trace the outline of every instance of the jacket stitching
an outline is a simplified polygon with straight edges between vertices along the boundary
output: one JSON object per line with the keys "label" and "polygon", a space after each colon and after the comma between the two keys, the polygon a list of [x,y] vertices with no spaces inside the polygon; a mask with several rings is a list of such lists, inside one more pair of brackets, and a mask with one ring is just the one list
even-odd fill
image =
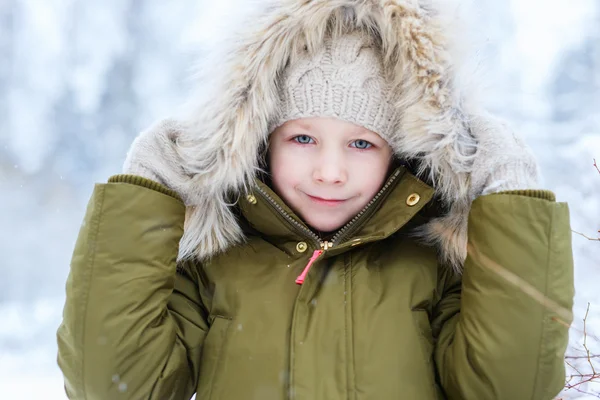
{"label": "jacket stitching", "polygon": [[92,245],[92,248],[89,255],[89,274],[87,284],[86,297],[83,308],[83,315],[85,315],[82,326],[82,343],[81,350],[82,354],[81,361],[81,369],[83,400],[87,399],[85,384],[85,351],[86,347],[85,343],[87,323],[87,310],[89,305],[91,288],[93,280],[92,278],[95,266],[97,246],[98,241],[97,239],[100,228],[100,218],[103,212],[104,201],[105,197],[105,187],[99,187],[100,192],[100,196],[95,207],[99,207],[96,213],[95,211],[89,221],[93,224],[93,226],[88,237],[87,246],[91,241]]}
{"label": "jacket stitching", "polygon": [[355,387],[355,382],[353,349],[352,320],[352,272],[352,260],[351,251],[345,256],[344,281],[344,287],[345,293],[344,297],[345,315],[344,328],[345,332],[347,355],[347,399],[356,398],[353,395]]}
{"label": "jacket stitching", "polygon": [[[547,333],[547,328],[548,324],[547,319],[548,310],[546,306],[542,306],[542,319],[541,326],[540,345],[539,347],[536,374],[534,381],[532,399],[539,398],[535,395],[538,391],[539,382],[541,374],[540,371],[542,368],[542,356],[545,352],[545,337]],[[554,242],[553,237],[553,228],[555,217],[553,210],[551,213],[551,218],[549,226],[548,239],[549,237],[548,244],[545,280],[544,293],[547,297],[548,293],[549,275],[551,259],[551,253],[553,249]],[[543,387],[541,390],[544,391]]]}
{"label": "jacket stitching", "polygon": [[224,316],[219,314],[214,314],[213,317],[213,321],[215,317],[216,318],[219,318],[231,321],[232,320],[234,319],[231,317]]}
{"label": "jacket stitching", "polygon": [[[215,315],[216,318],[224,321],[227,325],[224,330],[223,337],[218,350],[218,357],[213,369],[212,374],[210,381],[211,383],[209,392],[207,398],[212,399],[215,388],[217,382],[215,382],[218,376],[217,371],[219,370],[222,363],[225,347],[229,336],[229,332],[231,325],[232,318],[229,318]],[[212,324],[214,326],[214,320]]]}
{"label": "jacket stitching", "polygon": [[347,261],[348,257],[345,257],[346,261],[344,264],[344,327],[344,333],[346,348],[346,356],[347,360],[346,365],[346,375],[347,383],[346,381],[347,398],[350,399],[350,355],[350,348],[348,326],[348,295],[347,297],[348,289],[348,266]]}
{"label": "jacket stitching", "polygon": [[291,398],[296,397],[295,388],[295,361],[296,343],[297,325],[299,301],[298,299],[305,285],[302,285],[299,290],[294,301],[294,305],[292,313],[291,330],[290,338],[289,355],[289,372],[288,393],[288,397]]}

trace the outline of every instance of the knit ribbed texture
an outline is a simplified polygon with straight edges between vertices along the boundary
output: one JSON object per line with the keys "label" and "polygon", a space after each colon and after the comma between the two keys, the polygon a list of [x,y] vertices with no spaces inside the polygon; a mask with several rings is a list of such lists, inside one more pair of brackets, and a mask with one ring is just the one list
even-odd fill
{"label": "knit ribbed texture", "polygon": [[548,190],[536,189],[538,190],[514,190],[499,192],[493,194],[504,195],[517,195],[530,197],[537,198],[554,202],[556,201],[556,196],[552,191]]}
{"label": "knit ribbed texture", "polygon": [[270,127],[271,131],[288,121],[308,117],[335,117],[366,128],[377,133],[389,142],[394,135],[398,121],[398,113],[391,98],[390,86],[384,77],[379,50],[368,37],[358,31],[334,38],[329,37],[321,48],[311,55],[305,50],[286,70],[280,85],[280,96],[281,106],[280,111]]}
{"label": "knit ribbed texture", "polygon": [[123,183],[132,184],[140,186],[157,191],[164,194],[175,198],[181,200],[180,196],[176,192],[157,182],[144,177],[135,175],[127,174],[120,174],[111,176],[108,180],[109,183]]}

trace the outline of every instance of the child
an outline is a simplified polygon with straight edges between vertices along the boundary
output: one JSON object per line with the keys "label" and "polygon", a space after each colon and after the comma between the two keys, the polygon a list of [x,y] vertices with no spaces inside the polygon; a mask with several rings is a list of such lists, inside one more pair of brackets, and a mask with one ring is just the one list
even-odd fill
{"label": "child", "polygon": [[503,125],[479,110],[455,88],[455,71],[437,13],[411,0],[276,1],[262,18],[251,21],[251,32],[239,37],[229,57],[217,66],[216,90],[192,118],[161,122],[138,137],[130,149],[123,173],[95,187],[73,256],[63,322],[58,332],[59,362],[70,399],[189,399],[196,392],[198,399],[551,399],[564,386],[564,359],[574,290],[568,207],[548,191],[536,189],[537,167],[526,146]]}

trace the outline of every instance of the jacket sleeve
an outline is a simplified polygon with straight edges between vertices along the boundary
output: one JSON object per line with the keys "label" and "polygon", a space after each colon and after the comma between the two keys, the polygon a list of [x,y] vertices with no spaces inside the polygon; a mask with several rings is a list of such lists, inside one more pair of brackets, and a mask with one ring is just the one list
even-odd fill
{"label": "jacket sleeve", "polygon": [[207,313],[200,299],[197,274],[192,267],[176,272],[176,261],[179,241],[183,233],[185,207],[176,194],[154,182],[133,176],[121,176],[112,177],[109,183],[95,186],[75,247],[66,288],[66,300],[62,323],[57,331],[58,347],[58,363],[64,375],[66,394],[73,399],[189,399],[195,391],[202,343],[207,331]]}
{"label": "jacket sleeve", "polygon": [[553,398],[563,387],[565,380],[564,357],[568,341],[568,327],[572,321],[572,310],[574,291],[570,224],[567,204],[555,202],[551,191],[506,192],[479,197],[473,202],[468,225],[468,253],[462,278],[447,271],[441,299],[433,310],[432,329],[436,342],[435,361],[440,381],[448,399],[513,399],[544,400]]}

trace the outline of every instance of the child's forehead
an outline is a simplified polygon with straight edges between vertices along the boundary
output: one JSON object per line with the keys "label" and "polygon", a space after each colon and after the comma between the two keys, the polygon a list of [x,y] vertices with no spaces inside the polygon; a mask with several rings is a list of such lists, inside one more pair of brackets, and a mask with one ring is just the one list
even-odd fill
{"label": "child's forehead", "polygon": [[331,133],[337,132],[342,134],[345,133],[368,133],[377,134],[364,127],[332,117],[311,117],[309,118],[302,118],[290,121],[283,126],[285,127],[298,128],[317,133],[321,131],[325,131]]}

